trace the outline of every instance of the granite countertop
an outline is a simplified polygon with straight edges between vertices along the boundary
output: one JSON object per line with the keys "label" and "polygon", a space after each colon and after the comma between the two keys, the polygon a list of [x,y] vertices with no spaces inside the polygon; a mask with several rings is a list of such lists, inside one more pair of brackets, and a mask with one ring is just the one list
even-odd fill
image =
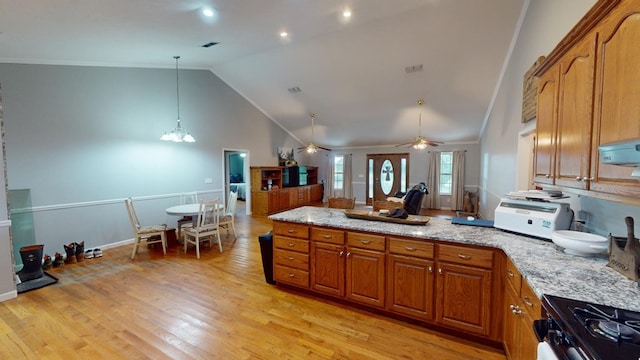
{"label": "granite countertop", "polygon": [[492,247],[501,249],[508,255],[532,288],[539,297],[546,294],[569,298],[636,311],[640,311],[640,288],[635,282],[606,266],[609,260],[605,257],[585,257],[570,255],[563,252],[552,242],[525,236],[518,235],[491,228],[451,224],[449,219],[432,217],[427,225],[419,226],[347,218],[343,210],[306,206],[271,215],[268,219],[353,230],[368,231],[400,236],[439,240]]}

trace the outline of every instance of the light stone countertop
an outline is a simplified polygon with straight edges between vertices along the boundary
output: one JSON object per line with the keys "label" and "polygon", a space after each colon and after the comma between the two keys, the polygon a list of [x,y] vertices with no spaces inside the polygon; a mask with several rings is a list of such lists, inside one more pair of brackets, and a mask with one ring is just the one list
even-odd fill
{"label": "light stone countertop", "polygon": [[511,259],[539,297],[546,294],[569,298],[636,311],[640,311],[640,289],[636,283],[607,266],[608,257],[583,257],[565,254],[553,242],[510,233],[493,228],[451,224],[449,219],[432,217],[427,225],[422,226],[391,223],[347,218],[343,210],[306,206],[271,215],[267,218],[272,220],[338,228],[349,230],[376,232],[385,234],[446,241],[492,247],[502,249]]}

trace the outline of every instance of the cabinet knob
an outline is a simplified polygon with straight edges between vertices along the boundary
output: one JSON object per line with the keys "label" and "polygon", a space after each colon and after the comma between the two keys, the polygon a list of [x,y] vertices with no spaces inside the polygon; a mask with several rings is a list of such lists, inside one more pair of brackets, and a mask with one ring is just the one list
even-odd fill
{"label": "cabinet knob", "polygon": [[442,274],[443,273],[442,268],[439,268],[438,271],[439,274]]}
{"label": "cabinet knob", "polygon": [[429,265],[428,269],[429,273],[432,273],[433,270],[431,265],[430,267]]}
{"label": "cabinet knob", "polygon": [[507,274],[509,277],[513,277],[515,276],[511,270],[509,269],[507,269]]}

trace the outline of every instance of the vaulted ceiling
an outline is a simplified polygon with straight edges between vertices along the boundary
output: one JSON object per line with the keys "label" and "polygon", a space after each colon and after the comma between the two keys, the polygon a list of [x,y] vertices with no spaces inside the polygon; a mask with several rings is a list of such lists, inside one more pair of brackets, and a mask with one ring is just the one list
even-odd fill
{"label": "vaulted ceiling", "polygon": [[[26,1],[0,0],[0,62],[135,67],[175,67],[173,55],[180,55],[181,69],[209,69],[302,143],[310,142],[311,135],[311,112],[315,113],[314,141],[330,148],[393,145],[412,141],[418,134],[419,100],[423,98],[421,132],[427,139],[448,143],[477,142],[502,73],[525,0],[134,0],[32,0]],[[204,7],[213,9],[213,17],[202,15]],[[348,19],[342,15],[347,8],[353,13]],[[212,47],[201,47],[208,42],[219,42]]]}

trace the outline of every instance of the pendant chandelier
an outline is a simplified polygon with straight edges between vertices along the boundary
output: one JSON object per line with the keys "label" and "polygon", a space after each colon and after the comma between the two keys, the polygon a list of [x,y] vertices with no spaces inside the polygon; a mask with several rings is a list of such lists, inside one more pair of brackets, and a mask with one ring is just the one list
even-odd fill
{"label": "pendant chandelier", "polygon": [[177,126],[169,133],[165,132],[160,139],[165,141],[182,142],[195,142],[195,140],[189,133],[186,129],[181,126],[180,114],[179,97],[179,88],[178,65],[178,60],[181,56],[174,56],[176,63],[176,84],[177,106]]}

